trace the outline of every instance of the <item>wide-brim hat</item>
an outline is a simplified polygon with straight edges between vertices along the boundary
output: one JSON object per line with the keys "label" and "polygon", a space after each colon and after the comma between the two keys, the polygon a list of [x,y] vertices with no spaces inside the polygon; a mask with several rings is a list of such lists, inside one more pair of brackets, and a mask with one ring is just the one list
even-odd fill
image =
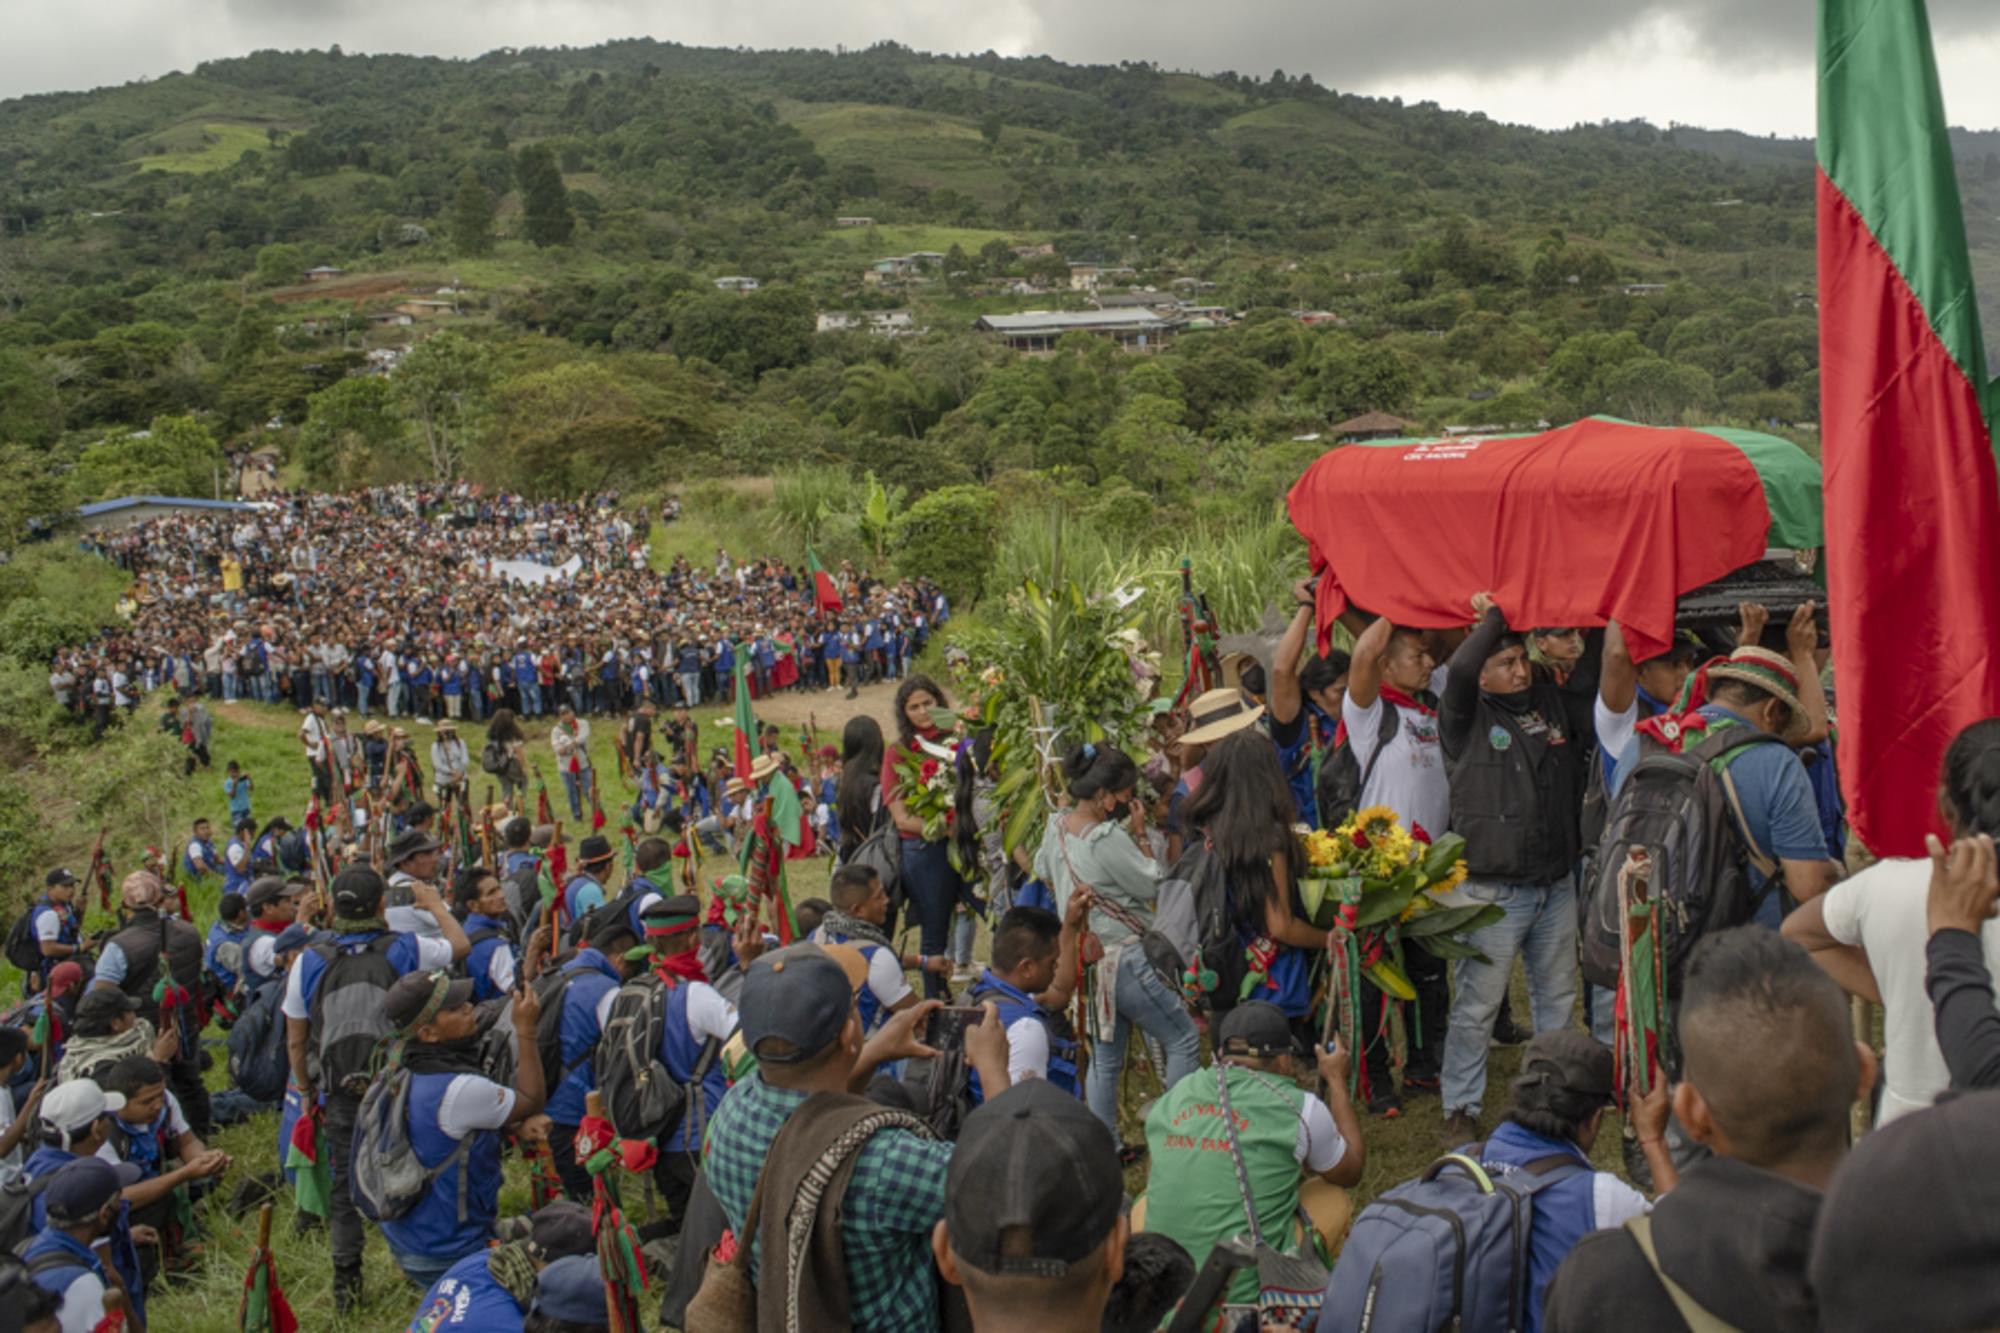
{"label": "wide-brim hat", "polygon": [[1238,690],[1233,688],[1208,691],[1196,698],[1189,708],[1188,730],[1179,738],[1183,745],[1209,745],[1257,724],[1265,714],[1265,708],[1254,704]]}
{"label": "wide-brim hat", "polygon": [[750,771],[750,781],[754,783],[761,782],[776,772],[783,765],[780,758],[777,754],[766,753],[759,756],[753,761]]}
{"label": "wide-brim hat", "polygon": [[1797,671],[1790,659],[1774,651],[1755,646],[1738,647],[1728,658],[1707,667],[1709,681],[1728,680],[1743,684],[1773,696],[1786,704],[1790,711],[1790,719],[1782,738],[1789,743],[1801,742],[1812,728],[1798,697],[1799,681]]}

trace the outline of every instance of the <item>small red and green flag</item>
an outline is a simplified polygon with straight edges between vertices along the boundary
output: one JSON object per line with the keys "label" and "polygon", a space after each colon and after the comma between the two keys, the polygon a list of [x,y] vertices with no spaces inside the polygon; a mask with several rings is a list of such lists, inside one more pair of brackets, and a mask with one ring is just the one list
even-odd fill
{"label": "small red and green flag", "polygon": [[757,736],[757,728],[751,698],[749,645],[740,643],[735,646],[734,671],[734,775],[747,783],[750,779]]}
{"label": "small red and green flag", "polygon": [[292,1135],[286,1148],[283,1166],[292,1172],[295,1203],[298,1211],[322,1218],[329,1217],[332,1193],[330,1161],[325,1150],[324,1114],[321,1108],[316,1105],[307,1108],[294,1124]]}
{"label": "small red and green flag", "polygon": [[844,602],[832,577],[821,564],[809,544],[807,550],[807,568],[811,578],[814,608],[817,613],[838,612],[844,610]]}
{"label": "small red and green flag", "polygon": [[258,1245],[245,1278],[243,1293],[239,1306],[238,1333],[295,1333],[299,1325],[279,1283],[275,1270],[275,1260],[269,1244],[272,1207],[266,1203],[260,1212]]}
{"label": "small red and green flag", "polygon": [[1878,3],[1820,0],[1817,207],[1822,455],[1826,529],[1841,536],[1827,548],[1830,621],[1838,658],[1840,706],[1839,769],[1850,822],[1859,838],[1879,856],[1917,856],[1937,819],[1933,794],[1946,745],[1963,727],[2000,711],[2000,581],[2000,488],[1993,423],[2000,392],[1990,383],[1952,147],[1923,0]]}

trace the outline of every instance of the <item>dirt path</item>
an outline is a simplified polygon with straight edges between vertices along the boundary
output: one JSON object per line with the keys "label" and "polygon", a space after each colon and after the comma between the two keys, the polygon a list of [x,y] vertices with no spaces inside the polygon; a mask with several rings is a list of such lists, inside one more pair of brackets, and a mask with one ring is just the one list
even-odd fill
{"label": "dirt path", "polygon": [[838,732],[850,718],[863,714],[871,715],[884,725],[885,732],[892,730],[893,702],[896,682],[884,682],[863,687],[854,699],[847,699],[845,690],[785,692],[755,702],[757,720],[778,725],[787,729],[815,720],[821,733],[837,742]]}

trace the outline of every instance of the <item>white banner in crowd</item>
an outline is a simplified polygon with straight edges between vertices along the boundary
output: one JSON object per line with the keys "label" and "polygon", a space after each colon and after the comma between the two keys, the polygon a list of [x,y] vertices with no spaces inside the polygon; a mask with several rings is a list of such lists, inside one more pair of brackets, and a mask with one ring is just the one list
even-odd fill
{"label": "white banner in crowd", "polygon": [[560,566],[551,566],[533,560],[498,560],[490,562],[489,569],[493,577],[510,581],[517,581],[534,587],[553,581],[568,581],[574,578],[582,567],[581,557],[574,557]]}

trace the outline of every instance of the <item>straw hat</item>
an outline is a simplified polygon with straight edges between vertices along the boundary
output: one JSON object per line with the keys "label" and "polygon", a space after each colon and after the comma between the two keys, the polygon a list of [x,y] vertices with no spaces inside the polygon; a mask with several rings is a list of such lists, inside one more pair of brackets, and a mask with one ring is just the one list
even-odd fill
{"label": "straw hat", "polygon": [[1251,704],[1238,689],[1214,689],[1198,696],[1190,706],[1188,729],[1179,739],[1183,745],[1208,745],[1257,724],[1265,714],[1264,707]]}
{"label": "straw hat", "polygon": [[1727,658],[1707,667],[1709,680],[1728,680],[1747,685],[1784,702],[1790,710],[1790,719],[1782,738],[1789,743],[1797,743],[1810,731],[1810,725],[1798,696],[1798,675],[1791,661],[1777,652],[1754,646],[1740,647]]}
{"label": "straw hat", "polygon": [[752,763],[750,771],[750,782],[759,784],[781,768],[781,761],[778,755],[767,753],[758,756]]}

